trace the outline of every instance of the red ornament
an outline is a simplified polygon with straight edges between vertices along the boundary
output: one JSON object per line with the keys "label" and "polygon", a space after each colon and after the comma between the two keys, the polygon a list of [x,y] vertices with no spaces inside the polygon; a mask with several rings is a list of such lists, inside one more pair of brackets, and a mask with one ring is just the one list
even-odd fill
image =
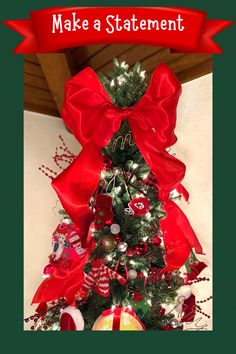
{"label": "red ornament", "polygon": [[136,198],[132,199],[130,203],[128,204],[133,213],[133,216],[142,216],[146,214],[149,210],[149,202],[147,198],[141,197],[140,198]]}
{"label": "red ornament", "polygon": [[112,204],[112,197],[109,196],[105,194],[98,194],[96,198],[96,209],[94,223],[95,228],[97,231],[102,230],[106,223],[111,223],[113,219]]}
{"label": "red ornament", "polygon": [[147,179],[146,177],[143,181],[143,183],[150,187],[152,187],[156,185],[157,184],[157,180],[155,176],[152,172],[150,172],[147,177]]}
{"label": "red ornament", "polygon": [[153,245],[158,246],[161,244],[161,238],[160,237],[156,235],[156,236],[153,237],[152,242]]}
{"label": "red ornament", "polygon": [[108,171],[109,170],[111,169],[112,165],[112,161],[109,157],[105,157],[103,158],[104,164],[104,170]]}
{"label": "red ornament", "polygon": [[144,296],[140,295],[141,294],[137,291],[134,291],[132,295],[133,301],[135,302],[139,302],[143,300],[144,298]]}
{"label": "red ornament", "polygon": [[126,255],[129,257],[131,257],[135,255],[136,254],[136,250],[133,248],[128,248],[126,251]]}
{"label": "red ornament", "polygon": [[143,272],[139,271],[138,274],[138,278],[141,279],[145,276],[144,275]]}
{"label": "red ornament", "polygon": [[173,274],[171,272],[167,272],[163,275],[165,276],[165,280],[167,281],[171,281],[173,278]]}
{"label": "red ornament", "polygon": [[122,240],[121,236],[119,235],[121,234],[116,234],[115,236],[114,234],[114,238],[117,243],[121,242]]}
{"label": "red ornament", "polygon": [[164,309],[166,308],[160,307],[159,306],[158,313],[160,316],[166,315],[165,314],[166,310]]}
{"label": "red ornament", "polygon": [[145,255],[148,251],[148,247],[147,243],[144,242],[140,242],[139,244],[135,246],[135,248],[136,254],[141,256]]}
{"label": "red ornament", "polygon": [[155,284],[156,283],[160,281],[162,276],[161,271],[162,270],[156,267],[153,267],[149,272],[148,280]]}

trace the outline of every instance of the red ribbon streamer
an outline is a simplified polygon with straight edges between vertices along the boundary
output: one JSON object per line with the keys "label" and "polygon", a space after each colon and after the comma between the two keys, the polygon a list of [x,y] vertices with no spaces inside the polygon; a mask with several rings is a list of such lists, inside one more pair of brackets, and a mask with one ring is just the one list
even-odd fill
{"label": "red ribbon streamer", "polygon": [[52,181],[52,185],[56,191],[65,209],[80,230],[82,245],[86,245],[88,226],[92,218],[92,213],[88,206],[89,200],[96,189],[100,179],[100,174],[104,165],[101,148],[106,146],[115,133],[119,130],[122,121],[127,119],[131,128],[135,142],[149,167],[157,179],[157,186],[159,193],[159,199],[163,201],[166,216],[161,223],[166,251],[166,266],[163,271],[179,269],[188,258],[192,247],[198,253],[202,253],[202,248],[185,215],[176,204],[169,200],[169,193],[179,185],[185,174],[185,165],[175,157],[167,153],[166,148],[174,144],[177,139],[174,133],[176,122],[176,108],[181,91],[181,85],[173,73],[166,64],[160,64],[153,73],[149,86],[140,101],[133,106],[125,109],[114,106],[96,74],[91,68],[86,68],[67,82],[65,98],[62,115],[65,122],[83,147],[81,152],[71,165]]}
{"label": "red ribbon streamer", "polygon": [[[130,43],[152,45],[172,48],[176,51],[187,52],[212,53],[223,53],[222,49],[213,41],[212,37],[233,23],[231,21],[221,20],[207,20],[205,12],[185,8],[149,7],[95,7],[86,8],[78,7],[65,7],[63,8],[49,8],[31,12],[29,20],[8,20],[3,23],[22,35],[25,39],[14,49],[14,53],[56,52],[68,47],[109,43]],[[123,28],[120,30],[115,29],[113,33],[107,33],[115,25],[114,18],[108,17],[117,15],[120,19],[119,26],[127,19],[130,20],[134,15],[137,20],[138,29],[128,31]],[[159,29],[152,28],[149,30],[140,25],[141,21],[149,21],[159,20]],[[77,29],[73,21],[73,15],[75,20],[80,19],[79,26],[84,20],[88,22],[87,29]],[[61,14],[62,21],[57,31],[55,25],[53,30],[53,14],[57,20]],[[177,24],[175,30],[166,30],[168,21],[173,21]],[[101,27],[99,32],[94,26],[94,22],[97,18],[101,21]],[[64,27],[64,21],[71,21],[71,30],[67,31]],[[179,30],[177,19],[179,15],[181,17],[180,28],[184,25],[184,30]],[[161,25],[162,20],[166,21]],[[74,26],[75,31],[72,30]]]}
{"label": "red ribbon streamer", "polygon": [[134,311],[133,311],[128,308],[122,309],[124,308],[118,307],[113,308],[115,309],[110,309],[103,311],[102,316],[105,317],[113,314],[114,315],[113,319],[112,328],[113,331],[119,331],[120,329],[121,313],[124,312],[129,314],[133,317],[139,322],[143,329],[143,330],[147,330],[146,329],[144,325],[137,316]]}

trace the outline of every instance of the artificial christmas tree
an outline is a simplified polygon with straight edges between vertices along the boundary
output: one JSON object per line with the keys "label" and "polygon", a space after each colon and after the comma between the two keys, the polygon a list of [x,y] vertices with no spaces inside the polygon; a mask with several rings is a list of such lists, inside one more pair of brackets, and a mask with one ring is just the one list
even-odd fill
{"label": "artificial christmas tree", "polygon": [[[41,303],[36,318],[34,329],[60,329],[58,313],[58,308],[64,313],[62,330],[76,330],[71,311],[65,310],[77,307],[83,317],[85,329],[94,330],[152,330],[183,329],[182,323],[190,319],[195,320],[196,302],[189,285],[206,265],[202,262],[198,262],[195,253],[202,253],[202,248],[186,217],[174,201],[171,193],[175,190],[187,200],[189,195],[180,183],[184,176],[185,165],[165,150],[176,142],[174,131],[176,120],[176,108],[181,90],[180,84],[170,69],[165,64],[161,64],[155,69],[148,88],[145,82],[146,76],[138,64],[130,71],[128,65],[114,60],[114,71],[99,77],[89,68],[84,69],[67,83],[65,101],[63,109],[63,119],[83,147],[77,158],[64,145],[64,158],[68,158],[70,165],[59,175],[52,182],[64,208],[62,222],[53,235],[53,252],[49,263],[44,272],[47,277],[40,286],[33,299],[33,303]],[[181,274],[179,270],[185,263],[189,274]],[[172,304],[173,310],[167,312],[163,306]],[[57,152],[55,161],[60,160]],[[174,308],[178,316],[174,317]]]}

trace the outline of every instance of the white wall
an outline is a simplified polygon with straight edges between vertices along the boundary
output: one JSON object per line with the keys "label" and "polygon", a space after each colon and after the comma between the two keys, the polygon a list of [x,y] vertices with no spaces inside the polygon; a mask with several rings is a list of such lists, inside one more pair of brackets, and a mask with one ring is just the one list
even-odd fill
{"label": "white wall", "polygon": [[[66,129],[61,119],[26,111],[24,121],[24,181],[25,185],[24,200],[24,211],[25,215],[24,228],[24,303],[25,318],[34,312],[34,308],[30,304],[35,291],[42,280],[42,271],[48,260],[48,256],[51,251],[51,235],[58,223],[60,217],[53,211],[58,199],[50,184],[50,180],[37,169],[42,164],[55,167],[51,158],[59,141],[58,135],[61,134],[74,153],[78,153],[80,149],[79,145],[74,138]],[[178,109],[178,122],[176,132],[179,140],[172,150],[187,166],[187,172],[183,183],[190,193],[190,206],[181,201],[181,208],[185,211],[201,242],[207,255],[198,257],[210,266],[204,271],[203,276],[211,276],[212,218],[212,108],[212,75],[210,74],[183,85],[183,91]],[[212,295],[211,283],[206,282],[195,286],[195,290],[200,300],[204,299]],[[211,306],[209,302],[202,306],[204,311],[211,314]],[[211,327],[211,321],[207,321],[209,330]]]}

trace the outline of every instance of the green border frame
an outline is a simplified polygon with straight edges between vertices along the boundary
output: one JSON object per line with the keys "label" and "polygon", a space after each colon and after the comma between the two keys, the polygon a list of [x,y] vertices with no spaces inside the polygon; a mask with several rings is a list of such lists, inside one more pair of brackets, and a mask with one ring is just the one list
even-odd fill
{"label": "green border frame", "polygon": [[170,331],[158,332],[151,331],[130,333],[82,332],[78,334],[74,332],[35,332],[23,331],[22,319],[23,309],[23,281],[22,277],[23,253],[23,59],[21,55],[13,55],[12,52],[22,37],[1,24],[4,20],[28,18],[30,11],[48,7],[65,6],[173,6],[186,7],[206,11],[209,18],[224,19],[232,20],[236,9],[236,2],[227,0],[222,3],[215,1],[190,0],[166,1],[149,0],[145,3],[139,0],[115,1],[75,1],[65,0],[59,1],[27,0],[17,1],[9,0],[1,4],[0,23],[0,28],[1,118],[1,136],[0,140],[1,148],[1,208],[2,224],[1,235],[2,239],[1,256],[2,265],[1,270],[1,302],[2,306],[1,315],[1,325],[3,334],[1,346],[6,345],[8,351],[29,350],[33,352],[63,351],[110,351],[114,353],[129,350],[136,353],[147,351],[159,352],[163,350],[173,352],[186,350],[192,353],[216,349],[219,344],[223,350],[223,344],[229,352],[234,340],[234,332],[235,318],[233,314],[235,287],[234,273],[235,233],[234,229],[235,209],[235,193],[234,182],[236,178],[234,151],[235,146],[234,141],[236,129],[234,74],[235,70],[235,25],[231,26],[215,37],[217,41],[224,51],[224,55],[214,55],[213,67],[214,71],[214,99],[213,103],[214,121],[213,127],[214,133],[214,246],[214,330],[207,332],[174,332]]}

